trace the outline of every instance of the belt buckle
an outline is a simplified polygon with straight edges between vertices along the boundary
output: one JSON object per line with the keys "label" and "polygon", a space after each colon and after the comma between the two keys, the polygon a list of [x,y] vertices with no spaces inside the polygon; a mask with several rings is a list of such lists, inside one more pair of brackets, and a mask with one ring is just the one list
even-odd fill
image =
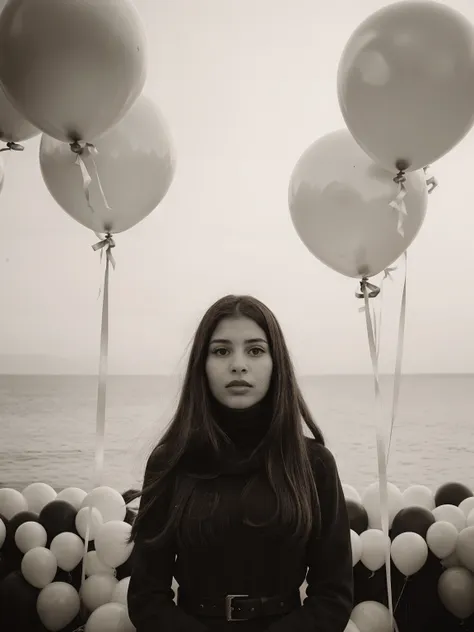
{"label": "belt buckle", "polygon": [[241,621],[245,621],[249,619],[233,619],[232,616],[232,600],[235,598],[242,598],[250,596],[248,595],[238,595],[232,594],[234,595],[226,595],[225,598],[225,605],[226,619],[228,622],[232,621],[236,622]]}

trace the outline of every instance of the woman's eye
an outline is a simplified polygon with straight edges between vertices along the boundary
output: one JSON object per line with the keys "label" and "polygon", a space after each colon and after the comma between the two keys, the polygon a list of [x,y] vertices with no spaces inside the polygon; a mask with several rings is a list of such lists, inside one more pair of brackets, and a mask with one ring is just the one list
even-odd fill
{"label": "woman's eye", "polygon": [[257,352],[253,355],[257,355],[257,356],[265,352],[264,351],[264,350],[260,348],[253,348],[249,350],[249,354],[251,352]]}
{"label": "woman's eye", "polygon": [[224,348],[215,348],[212,352],[213,354],[218,355],[225,355],[225,354],[228,350]]}

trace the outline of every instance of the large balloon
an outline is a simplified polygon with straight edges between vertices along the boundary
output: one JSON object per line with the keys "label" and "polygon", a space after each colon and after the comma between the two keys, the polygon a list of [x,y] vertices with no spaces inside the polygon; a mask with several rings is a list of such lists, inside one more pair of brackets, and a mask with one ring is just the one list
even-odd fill
{"label": "large balloon", "polygon": [[92,141],[121,120],[143,89],[146,76],[146,41],[142,23],[131,0],[103,0],[99,2],[85,2],[81,0],[16,0],[7,4],[0,16],[0,79],[7,94],[19,111],[34,125],[49,135],[66,142]]}
{"label": "large balloon", "polygon": [[[92,159],[96,162],[98,175],[109,209],[106,205],[93,169],[89,167],[92,179],[90,190],[91,210],[86,199],[81,171],[75,162],[76,156],[67,145],[44,135],[40,146],[40,162],[42,174],[49,191],[58,204],[79,223],[99,233],[118,233],[126,230],[138,223],[153,211],[165,196],[173,180],[175,169],[175,159],[173,147],[167,125],[158,108],[151,100],[142,95],[120,123],[94,143],[98,153]],[[92,167],[91,157],[83,156],[85,166]]]}
{"label": "large balloon", "polygon": [[438,580],[438,593],[441,600],[446,609],[459,619],[464,620],[471,616],[474,612],[474,580],[472,574],[466,569],[458,567],[455,567],[445,570]]}
{"label": "large balloon", "polygon": [[393,180],[393,175],[372,161],[360,148],[347,130],[340,130],[328,134],[316,141],[303,153],[292,174],[289,189],[289,204],[292,220],[299,237],[314,256],[331,268],[349,277],[371,277],[381,272],[402,255],[417,235],[424,220],[427,206],[427,187],[423,171],[407,175],[405,184],[407,191],[405,202],[407,212],[403,219],[403,237],[398,230],[400,214],[389,205],[397,196],[398,186]]}
{"label": "large balloon", "polygon": [[460,13],[440,2],[403,0],[384,7],[367,18],[353,33],[343,52],[338,71],[338,94],[340,107],[347,126],[359,144],[372,158],[391,171],[420,169],[447,153],[468,133],[474,122],[474,57],[472,53],[474,26]]}

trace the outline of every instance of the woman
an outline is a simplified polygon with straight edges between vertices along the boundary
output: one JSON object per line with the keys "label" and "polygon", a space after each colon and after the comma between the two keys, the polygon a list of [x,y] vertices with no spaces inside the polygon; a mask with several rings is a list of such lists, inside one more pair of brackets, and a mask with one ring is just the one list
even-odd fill
{"label": "woman", "polygon": [[[302,397],[280,326],[272,312],[257,299],[247,296],[225,296],[209,308],[197,329],[178,407],[169,428],[148,460],[139,511],[130,536],[135,542],[132,573],[128,591],[129,616],[139,632],[200,632],[226,630],[237,624],[240,632],[343,632],[351,615],[353,595],[352,559],[348,516],[336,464]],[[301,606],[299,587],[307,577],[307,597]],[[174,576],[179,585],[177,606],[171,586]],[[302,418],[314,438],[303,436]]]}

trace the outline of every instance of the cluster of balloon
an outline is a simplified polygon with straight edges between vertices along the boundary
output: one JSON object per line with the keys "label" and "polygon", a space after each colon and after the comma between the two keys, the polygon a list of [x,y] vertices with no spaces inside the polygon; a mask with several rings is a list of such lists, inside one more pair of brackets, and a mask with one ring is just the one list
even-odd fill
{"label": "cluster of balloon", "polygon": [[[424,485],[412,485],[402,493],[395,484],[388,483],[388,500],[390,529],[388,540],[381,527],[379,484],[375,483],[366,488],[362,496],[350,485],[343,485],[350,522],[353,562],[357,605],[351,618],[359,632],[391,632],[389,612],[386,606],[385,587],[377,581],[385,577],[378,572],[385,566],[386,550],[390,548],[394,579],[392,587],[396,618],[400,632],[404,629],[403,616],[411,617],[411,628],[417,608],[433,610],[433,603],[438,602],[444,612],[459,622],[466,622],[474,613],[474,496],[472,490],[460,483],[452,482],[443,485],[434,493]],[[410,603],[410,607],[397,609],[403,600]]]}
{"label": "cluster of balloon", "polygon": [[[32,483],[21,492],[10,488],[0,489],[0,630],[48,630],[54,632],[71,632],[83,624],[86,632],[134,632],[134,627],[128,616],[127,593],[130,579],[133,544],[128,542],[135,513],[127,511],[126,501],[120,493],[109,487],[99,487],[88,493],[78,488],[66,488],[58,493],[46,483]],[[86,532],[90,519],[89,550],[85,551]],[[85,582],[81,583],[84,566]]]}
{"label": "cluster of balloon", "polygon": [[325,135],[310,146],[299,159],[291,176],[289,188],[289,206],[293,223],[299,237],[312,254],[327,266],[348,277],[366,279],[385,270],[406,251],[417,235],[425,219],[428,193],[437,185],[433,177],[427,181],[425,168],[450,151],[465,137],[474,124],[474,58],[472,54],[474,27],[461,13],[437,1],[404,0],[390,4],[375,12],[359,25],[347,42],[340,59],[337,78],[338,101],[347,128]]}
{"label": "cluster of balloon", "polygon": [[132,227],[153,211],[167,193],[175,173],[175,156],[168,127],[158,107],[142,93],[147,73],[147,44],[143,24],[131,0],[110,0],[106,3],[80,2],[76,0],[0,0],[0,139],[9,142],[8,149],[19,148],[17,142],[43,132],[40,148],[41,171],[48,190],[59,205],[75,220],[98,233],[119,233]]}

